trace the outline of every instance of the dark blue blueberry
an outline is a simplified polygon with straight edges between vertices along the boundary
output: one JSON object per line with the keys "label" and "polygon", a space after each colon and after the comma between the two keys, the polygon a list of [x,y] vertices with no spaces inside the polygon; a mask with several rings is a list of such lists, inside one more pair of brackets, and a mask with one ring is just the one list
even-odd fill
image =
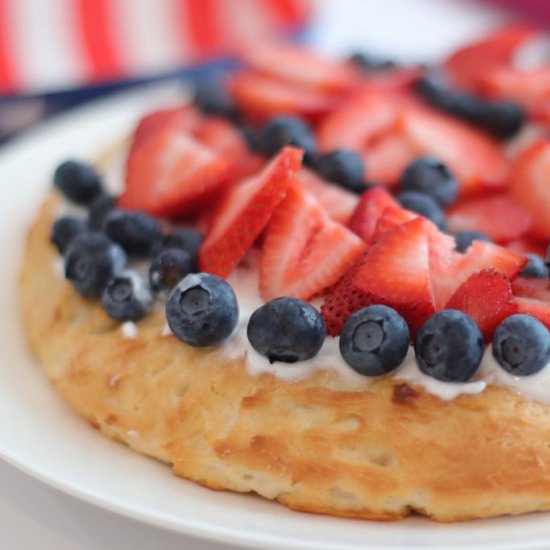
{"label": "dark blue blueberry", "polygon": [[258,136],[256,131],[251,127],[246,125],[240,125],[239,129],[250,150],[256,152],[261,152],[261,148],[259,140],[259,136]]}
{"label": "dark blue blueberry", "polygon": [[108,237],[101,233],[91,232],[86,232],[73,239],[66,252],[65,259],[65,276],[74,286],[78,292],[87,297],[94,298],[99,298],[102,294],[108,280],[123,269],[126,263],[126,254],[120,246],[112,242]]}
{"label": "dark blue blueberry", "polygon": [[193,261],[193,265],[196,266],[197,258],[203,239],[202,234],[194,228],[177,228],[162,236],[161,240],[156,244],[153,250],[153,255],[156,256],[163,250],[171,248],[177,248],[186,251]]}
{"label": "dark blue blueberry", "polygon": [[87,231],[87,225],[84,220],[70,216],[63,216],[55,221],[52,227],[51,238],[52,243],[56,246],[60,254],[63,255],[74,238]]}
{"label": "dark blue blueberry", "polygon": [[362,52],[355,52],[348,57],[349,61],[358,68],[367,72],[374,72],[387,70],[396,68],[397,64],[395,61],[381,58],[370,53]]}
{"label": "dark blue blueberry", "polygon": [[162,229],[159,221],[149,215],[142,212],[137,212],[121,210],[112,210],[106,215],[103,228],[108,237],[122,246],[129,255],[136,257],[149,257],[154,247],[162,237]]}
{"label": "dark blue blueberry", "polygon": [[418,158],[408,165],[402,175],[400,182],[400,188],[402,192],[415,191],[423,193],[429,196],[441,206],[447,206],[451,204],[456,200],[458,193],[458,185],[456,180],[445,163],[436,158],[427,156]]}
{"label": "dark blue blueberry", "polygon": [[218,344],[227,339],[233,332],[237,324],[239,316],[239,310],[237,301],[234,291],[228,283],[217,276],[205,273],[187,275],[171,292],[166,305],[166,318],[171,331],[182,341],[194,347],[206,347]]}
{"label": "dark blue blueberry", "polygon": [[94,231],[102,231],[103,229],[105,220],[108,214],[116,207],[117,197],[110,195],[102,194],[95,199],[89,206],[88,211],[88,224],[90,229]]}
{"label": "dark blue blueberry", "polygon": [[142,277],[138,273],[130,271],[125,271],[111,278],[107,283],[102,295],[102,305],[107,314],[113,319],[121,321],[136,321],[144,317],[150,310],[154,302],[152,293]]}
{"label": "dark blue blueberry", "polygon": [[427,195],[416,191],[406,191],[400,193],[397,198],[402,207],[410,210],[420,215],[425,217],[434,223],[440,230],[445,231],[447,227],[444,212],[434,200],[434,199]]}
{"label": "dark blue blueberry", "polygon": [[486,242],[492,242],[490,238],[482,232],[476,231],[466,231],[461,231],[455,234],[455,249],[460,252],[464,253],[471,245],[474,240],[478,240]]}
{"label": "dark blue blueberry", "polygon": [[298,118],[289,116],[280,116],[272,118],[263,128],[260,137],[260,144],[261,152],[269,157],[273,156],[278,153],[280,149],[287,145],[292,145],[304,150],[304,161],[310,164],[314,162],[316,155],[316,144],[314,135],[311,129],[305,122]]}
{"label": "dark blue blueberry", "polygon": [[472,318],[459,310],[442,310],[431,317],[422,325],[416,335],[414,347],[417,363],[421,371],[432,377],[445,382],[464,382],[470,379],[480,365],[484,351],[484,342],[480,329]]}
{"label": "dark blue blueberry", "polygon": [[250,318],[247,329],[247,337],[253,348],[260,354],[268,358],[271,363],[277,361],[289,363],[304,361],[313,357],[318,353],[324,341],[326,334],[325,325],[318,311],[308,303],[295,298],[281,297],[265,304],[255,311]]}
{"label": "dark blue blueberry", "polygon": [[526,114],[522,107],[516,103],[511,101],[494,101],[487,102],[483,110],[480,121],[480,126],[489,133],[500,139],[508,139],[519,133],[525,124],[526,120]]}
{"label": "dark blue blueberry", "polygon": [[547,329],[540,321],[528,315],[517,314],[509,317],[500,323],[495,332],[492,344],[493,356],[503,369],[516,376],[528,376],[536,373],[545,367],[550,358],[550,335]]}
{"label": "dark blue blueberry", "polygon": [[357,311],[346,320],[339,341],[340,352],[345,361],[358,373],[369,376],[379,376],[390,372],[399,366],[406,356],[409,346],[409,331],[406,321],[393,309],[383,305],[373,305]]}
{"label": "dark blue blueberry", "polygon": [[337,184],[355,193],[359,194],[365,191],[366,187],[363,182],[364,166],[364,162],[361,156],[355,152],[351,150],[340,149],[323,154],[318,158],[315,166],[316,170],[324,179]]}
{"label": "dark blue blueberry", "polygon": [[200,83],[197,87],[193,100],[194,104],[204,113],[208,115],[216,115],[228,118],[235,121],[238,117],[236,107],[231,97],[223,87],[220,82],[214,81],[206,81]]}
{"label": "dark blue blueberry", "polygon": [[58,166],[55,171],[53,176],[54,184],[63,194],[66,198],[75,203],[86,206],[103,193],[101,178],[95,169],[91,166],[85,163],[73,160],[67,160]]}
{"label": "dark blue blueberry", "polygon": [[518,275],[526,277],[543,278],[549,278],[549,271],[544,262],[538,255],[534,254],[527,254],[528,262],[524,269]]}
{"label": "dark blue blueberry", "polygon": [[159,253],[152,261],[149,271],[149,282],[152,289],[158,293],[163,292],[165,293],[171,291],[183,278],[194,270],[194,262],[189,253],[184,250],[177,248],[168,248]]}

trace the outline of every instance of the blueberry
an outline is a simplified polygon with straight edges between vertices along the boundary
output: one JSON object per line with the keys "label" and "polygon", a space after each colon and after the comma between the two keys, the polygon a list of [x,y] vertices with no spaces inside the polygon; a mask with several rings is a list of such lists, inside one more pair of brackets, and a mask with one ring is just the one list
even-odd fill
{"label": "blueberry", "polygon": [[544,262],[540,257],[535,254],[527,254],[528,262],[524,269],[518,274],[524,277],[545,278],[549,278],[549,271]]}
{"label": "blueberry", "polygon": [[292,145],[304,150],[304,161],[310,164],[314,161],[316,154],[316,145],[315,138],[310,128],[305,122],[298,118],[289,116],[279,116],[271,119],[263,128],[259,137],[261,152],[270,157],[275,155],[282,148],[286,145]]}
{"label": "blueberry", "polygon": [[217,276],[205,273],[187,275],[170,293],[166,306],[166,318],[172,332],[182,341],[194,347],[207,347],[221,343],[231,335],[237,324],[239,316],[239,310],[237,301],[234,291],[228,283]]}
{"label": "blueberry", "polygon": [[401,206],[427,218],[435,224],[440,230],[445,231],[447,226],[444,214],[442,210],[434,200],[434,199],[427,195],[416,191],[406,191],[400,193],[397,198],[401,205]]}
{"label": "blueberry", "polygon": [[186,251],[191,258],[195,267],[196,266],[199,250],[201,246],[203,238],[201,233],[195,229],[191,228],[177,228],[162,236],[161,240],[156,244],[153,250],[153,256],[157,256],[160,252],[169,248],[177,248]]}
{"label": "blueberry", "polygon": [[171,291],[183,278],[194,270],[194,263],[189,253],[184,250],[177,248],[168,248],[159,253],[152,261],[149,271],[149,282],[152,289],[157,293]]}
{"label": "blueberry", "polygon": [[405,192],[410,191],[415,191],[423,193],[429,196],[441,206],[447,206],[451,204],[456,200],[458,193],[458,185],[456,180],[445,163],[436,158],[427,156],[416,158],[404,171],[400,181],[400,189]]}
{"label": "blueberry", "polygon": [[127,253],[135,257],[149,257],[156,243],[161,239],[162,232],[160,223],[154,218],[142,212],[135,212],[120,210],[112,210],[106,216],[104,222],[104,230],[108,237],[122,246]]}
{"label": "blueberry", "polygon": [[87,225],[84,220],[70,216],[63,216],[55,221],[52,227],[51,238],[52,243],[57,247],[59,253],[63,255],[74,238],[87,231]]}
{"label": "blueberry", "polygon": [[344,359],[353,369],[361,374],[369,376],[378,376],[390,372],[399,366],[406,356],[409,346],[409,331],[406,321],[393,309],[383,305],[373,305],[357,311],[346,320],[339,341],[340,352]]}
{"label": "blueberry", "polygon": [[456,233],[454,237],[455,239],[455,249],[459,252],[464,253],[471,245],[474,240],[478,240],[488,242],[492,242],[490,238],[482,232],[476,231],[472,231],[464,230]]}
{"label": "blueberry", "polygon": [[88,224],[90,229],[94,231],[102,231],[103,229],[105,220],[108,214],[116,207],[117,197],[112,195],[101,194],[89,205],[88,212]]}
{"label": "blueberry", "polygon": [[63,194],[69,200],[80,205],[87,205],[103,193],[101,178],[95,169],[89,165],[75,160],[67,160],[58,166],[55,171],[53,176],[54,184]]}
{"label": "blueberry", "polygon": [[381,58],[369,53],[363,52],[356,52],[349,56],[348,60],[358,68],[367,72],[374,72],[387,70],[396,68],[397,64],[395,61]]}
{"label": "blueberry", "polygon": [[87,297],[94,298],[100,297],[109,279],[114,275],[122,270],[126,262],[126,255],[123,249],[101,233],[91,232],[86,232],[73,239],[66,252],[65,259],[65,276],[74,286],[79,293]]}
{"label": "blueberry", "polygon": [[233,120],[238,119],[236,107],[231,97],[218,81],[206,81],[200,83],[197,87],[193,100],[194,104],[204,113],[208,115],[218,115]]}
{"label": "blueberry", "polygon": [[525,124],[526,120],[525,110],[516,103],[511,101],[493,101],[486,104],[480,119],[480,125],[488,132],[500,139],[508,139],[519,133]]}
{"label": "blueberry", "polygon": [[251,151],[256,152],[261,152],[261,148],[259,140],[259,137],[256,132],[252,127],[245,125],[240,125],[239,128],[240,132],[246,143]]}
{"label": "blueberry", "polygon": [[416,335],[414,346],[417,363],[421,371],[432,377],[445,382],[464,382],[470,379],[480,365],[484,351],[484,343],[482,333],[473,319],[461,311],[455,310],[443,310],[436,313],[422,325]]}
{"label": "blueberry", "polygon": [[107,314],[113,319],[121,321],[136,321],[144,317],[150,310],[153,304],[153,297],[149,288],[143,279],[138,273],[131,271],[126,271],[112,277],[107,283],[102,295],[102,305]]}
{"label": "blueberry", "polygon": [[528,376],[536,373],[545,367],[550,358],[550,335],[547,329],[540,321],[528,315],[515,314],[502,321],[495,331],[492,345],[494,358],[504,370],[516,376]]}
{"label": "blueberry", "polygon": [[282,297],[268,302],[255,311],[250,318],[247,329],[247,337],[253,348],[260,354],[268,358],[271,363],[277,361],[289,363],[304,361],[313,357],[318,353],[324,341],[326,334],[325,325],[318,311],[308,303],[298,299],[286,297]]}
{"label": "blueberry", "polygon": [[355,152],[351,150],[340,149],[326,153],[320,156],[316,163],[316,170],[323,178],[339,185],[353,192],[360,194],[366,190],[365,184],[363,182],[364,166],[364,162],[361,156]]}

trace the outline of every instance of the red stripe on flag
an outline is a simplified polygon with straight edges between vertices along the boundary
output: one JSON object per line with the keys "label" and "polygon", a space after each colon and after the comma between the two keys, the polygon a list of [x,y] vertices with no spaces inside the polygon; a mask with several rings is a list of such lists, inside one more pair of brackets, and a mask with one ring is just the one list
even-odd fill
{"label": "red stripe on flag", "polygon": [[292,30],[304,24],[308,17],[311,10],[310,2],[306,0],[263,0],[266,8],[270,11],[270,15],[273,17],[283,30]]}
{"label": "red stripe on flag", "polygon": [[17,81],[14,61],[12,57],[10,45],[11,24],[12,22],[9,13],[8,5],[11,0],[0,0],[0,93],[5,94],[15,92],[17,87]]}
{"label": "red stripe on flag", "polygon": [[77,7],[80,29],[83,42],[83,46],[87,56],[90,70],[89,79],[93,81],[109,79],[121,76],[124,72],[123,65],[117,54],[116,43],[113,33],[112,15],[109,9],[109,0],[77,0]]}
{"label": "red stripe on flag", "polygon": [[181,0],[180,2],[182,27],[187,28],[187,34],[189,42],[184,45],[187,53],[194,59],[198,59],[210,56],[221,51],[226,44],[226,34],[224,22],[221,17],[222,12],[221,2],[217,0]]}

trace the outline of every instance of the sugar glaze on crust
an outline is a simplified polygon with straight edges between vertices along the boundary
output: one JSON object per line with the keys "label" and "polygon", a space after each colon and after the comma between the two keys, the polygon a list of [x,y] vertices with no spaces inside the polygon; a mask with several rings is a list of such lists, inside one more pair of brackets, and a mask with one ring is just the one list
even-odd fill
{"label": "sugar glaze on crust", "polygon": [[31,348],[61,396],[73,409],[111,438],[125,443],[135,450],[170,464],[175,474],[214,489],[256,493],[297,510],[341,516],[378,520],[399,519],[414,511],[443,522],[550,509],[550,406],[524,399],[506,388],[488,387],[483,393],[444,401],[415,386],[386,376],[359,390],[352,390],[333,374],[322,370],[303,380],[286,383],[266,373],[255,378],[247,373],[243,359],[230,360],[217,350],[194,350],[164,331],[165,317],[161,307],[138,323],[138,338],[125,338],[119,324],[109,319],[97,303],[81,298],[55,271],[56,251],[49,243],[51,224],[58,211],[58,196],[49,195],[29,233],[19,283],[22,318]]}

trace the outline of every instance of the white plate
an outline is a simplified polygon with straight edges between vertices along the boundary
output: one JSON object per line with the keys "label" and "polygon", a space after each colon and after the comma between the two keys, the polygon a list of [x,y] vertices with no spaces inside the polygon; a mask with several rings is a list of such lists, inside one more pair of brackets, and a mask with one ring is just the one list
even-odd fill
{"label": "white plate", "polygon": [[0,278],[0,457],[54,487],[109,510],[162,527],[217,541],[252,547],[316,549],[365,548],[445,548],[492,549],[548,548],[550,537],[550,517],[545,514],[446,525],[415,518],[395,523],[372,523],[296,513],[255,497],[213,492],[172,476],[168,468],[103,437],[70,411],[61,401],[27,351],[18,317],[15,288],[25,231],[45,191],[51,171],[59,161],[68,156],[93,158],[105,145],[127,131],[140,113],[163,96],[173,97],[173,91],[145,91],[107,100],[58,119],[0,152],[0,247],[3,267]]}

